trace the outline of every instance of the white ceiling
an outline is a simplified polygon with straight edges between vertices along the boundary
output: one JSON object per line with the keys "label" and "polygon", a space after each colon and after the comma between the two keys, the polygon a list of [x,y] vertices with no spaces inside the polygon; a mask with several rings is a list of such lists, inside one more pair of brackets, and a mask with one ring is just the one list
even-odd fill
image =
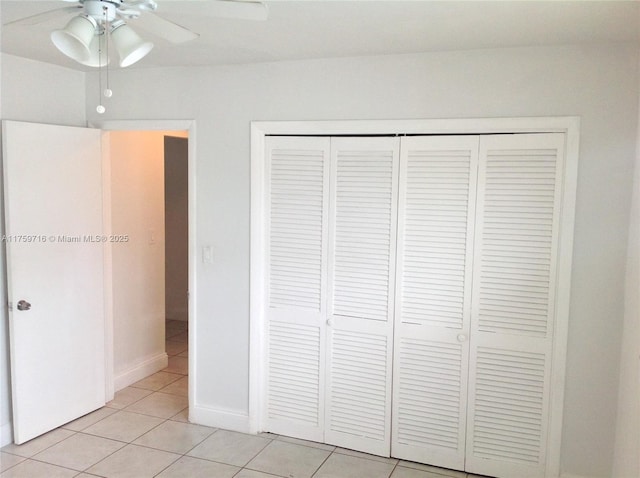
{"label": "white ceiling", "polygon": [[[640,41],[640,2],[636,1],[414,1],[368,1],[364,0],[336,1],[331,0],[317,1],[300,0],[296,1],[265,1],[269,9],[269,19],[263,22],[203,17],[195,15],[165,14],[166,18],[199,33],[199,39],[180,45],[174,45],[145,31],[133,20],[129,23],[141,36],[154,42],[155,47],[149,55],[131,68],[230,64],[272,61],[454,50],[541,45]],[[2,26],[1,51],[11,54],[82,70],[86,68],[68,59],[53,46],[49,38],[51,30],[63,27],[68,18],[63,17],[32,26]],[[3,24],[36,13],[70,5],[60,0],[0,0],[0,18]],[[179,0],[157,0],[159,7],[157,13],[162,15],[162,5]]]}

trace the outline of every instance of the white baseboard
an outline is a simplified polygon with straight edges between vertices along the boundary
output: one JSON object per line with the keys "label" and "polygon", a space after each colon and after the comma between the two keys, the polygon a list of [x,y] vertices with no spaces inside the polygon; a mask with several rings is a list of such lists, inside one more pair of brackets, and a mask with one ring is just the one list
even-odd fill
{"label": "white baseboard", "polygon": [[248,414],[242,413],[236,411],[210,408],[195,405],[189,409],[189,421],[196,424],[244,433],[250,433],[250,422]]}
{"label": "white baseboard", "polygon": [[560,478],[593,478],[595,477],[580,475],[563,472],[560,474]]}
{"label": "white baseboard", "polygon": [[13,443],[13,433],[12,422],[8,422],[0,427],[0,448],[12,443]]}
{"label": "white baseboard", "polygon": [[114,388],[116,392],[142,379],[167,367],[168,365],[168,355],[163,351],[162,353],[155,355],[132,367],[124,371],[117,374],[114,379]]}

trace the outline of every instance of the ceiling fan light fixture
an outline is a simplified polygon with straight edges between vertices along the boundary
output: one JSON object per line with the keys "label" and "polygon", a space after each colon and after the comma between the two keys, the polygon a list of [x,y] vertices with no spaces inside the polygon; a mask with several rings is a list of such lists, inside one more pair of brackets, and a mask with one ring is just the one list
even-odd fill
{"label": "ceiling fan light fixture", "polygon": [[119,20],[112,24],[111,32],[111,36],[114,45],[119,55],[120,61],[119,63],[120,67],[126,67],[135,63],[147,55],[153,47],[153,43],[145,41],[123,21]]}
{"label": "ceiling fan light fixture", "polygon": [[104,67],[110,63],[110,60],[105,49],[106,43],[108,40],[103,30],[101,33],[95,34],[89,46],[90,54],[89,58],[86,60],[78,60],[78,62],[86,66],[97,68]]}
{"label": "ceiling fan light fixture", "polygon": [[51,33],[51,39],[55,46],[65,55],[79,62],[90,60],[91,53],[90,46],[95,36],[98,26],[96,20],[89,16],[85,15],[80,15],[72,18],[64,28],[60,30],[56,30]]}

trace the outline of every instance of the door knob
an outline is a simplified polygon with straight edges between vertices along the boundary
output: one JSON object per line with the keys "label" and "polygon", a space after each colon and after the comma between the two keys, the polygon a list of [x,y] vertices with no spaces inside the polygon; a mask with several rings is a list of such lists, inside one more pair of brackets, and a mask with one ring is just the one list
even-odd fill
{"label": "door knob", "polygon": [[467,340],[467,336],[464,334],[459,334],[457,335],[457,339],[459,342],[463,342]]}
{"label": "door knob", "polygon": [[31,306],[32,305],[28,302],[24,300],[20,300],[17,304],[17,309],[20,311],[26,311],[30,310]]}

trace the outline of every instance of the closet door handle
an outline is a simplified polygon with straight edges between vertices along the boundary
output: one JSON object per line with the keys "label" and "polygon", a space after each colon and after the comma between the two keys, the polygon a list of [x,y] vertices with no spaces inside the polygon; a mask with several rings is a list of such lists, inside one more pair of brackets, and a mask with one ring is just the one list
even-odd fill
{"label": "closet door handle", "polygon": [[326,323],[329,327],[333,326],[333,320],[331,319],[327,319]]}
{"label": "closet door handle", "polygon": [[467,340],[467,336],[464,334],[458,334],[457,337],[458,342],[465,342]]}

